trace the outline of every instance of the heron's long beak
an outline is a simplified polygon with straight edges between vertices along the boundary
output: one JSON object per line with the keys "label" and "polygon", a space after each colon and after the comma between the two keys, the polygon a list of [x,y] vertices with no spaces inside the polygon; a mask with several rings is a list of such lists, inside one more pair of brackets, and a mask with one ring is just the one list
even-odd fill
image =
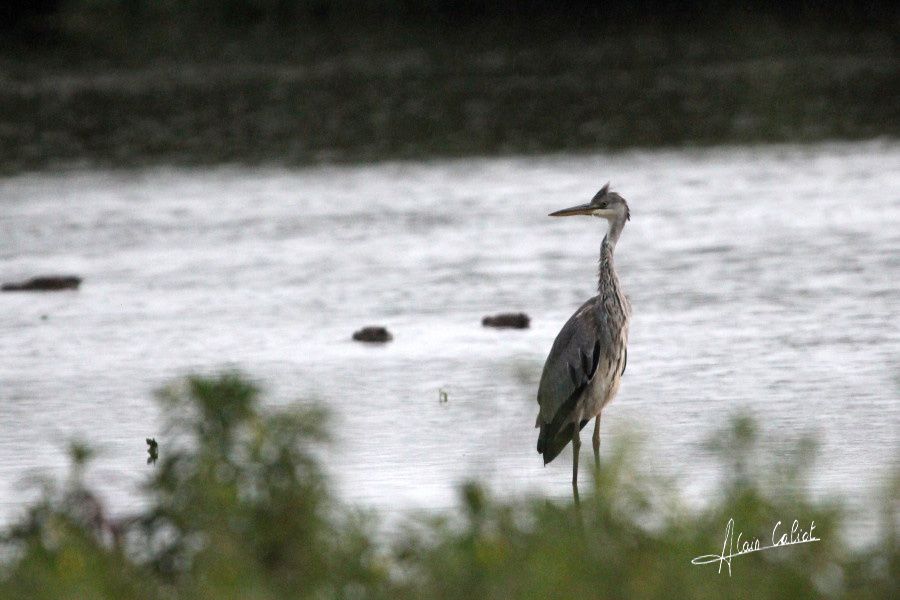
{"label": "heron's long beak", "polygon": [[593,215],[598,208],[588,203],[556,211],[547,216],[557,217],[583,215]]}

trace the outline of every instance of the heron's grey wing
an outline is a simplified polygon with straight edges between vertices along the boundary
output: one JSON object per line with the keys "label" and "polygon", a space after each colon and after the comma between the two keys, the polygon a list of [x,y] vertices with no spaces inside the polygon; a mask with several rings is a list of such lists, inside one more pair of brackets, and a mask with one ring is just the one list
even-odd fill
{"label": "heron's grey wing", "polygon": [[599,363],[603,349],[610,346],[609,329],[602,320],[602,313],[593,309],[597,298],[592,298],[580,307],[565,324],[556,338],[546,361],[539,386],[537,398],[540,409],[537,424],[541,429],[537,450],[543,454],[545,463],[553,459],[571,439],[571,428],[566,429],[577,402],[593,377]]}
{"label": "heron's grey wing", "polygon": [[600,360],[602,348],[609,343],[604,339],[602,323],[598,323],[598,316],[593,307],[596,300],[592,298],[580,307],[565,324],[557,336],[545,363],[539,386],[537,397],[540,408],[539,420],[544,423],[550,423],[573,393],[590,381]]}

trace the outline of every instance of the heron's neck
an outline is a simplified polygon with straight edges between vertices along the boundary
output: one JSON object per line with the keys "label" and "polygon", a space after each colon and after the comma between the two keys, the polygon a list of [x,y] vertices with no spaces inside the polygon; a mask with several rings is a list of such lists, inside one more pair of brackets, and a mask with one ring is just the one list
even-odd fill
{"label": "heron's neck", "polygon": [[608,242],[611,248],[610,253],[614,249],[624,228],[625,221],[622,219],[617,218],[617,219],[608,223],[608,230],[603,243],[605,248]]}
{"label": "heron's neck", "polygon": [[598,291],[602,293],[616,293],[618,286],[618,280],[614,265],[614,253],[615,247],[623,228],[623,223],[615,222],[610,222],[609,229],[602,242],[598,270]]}

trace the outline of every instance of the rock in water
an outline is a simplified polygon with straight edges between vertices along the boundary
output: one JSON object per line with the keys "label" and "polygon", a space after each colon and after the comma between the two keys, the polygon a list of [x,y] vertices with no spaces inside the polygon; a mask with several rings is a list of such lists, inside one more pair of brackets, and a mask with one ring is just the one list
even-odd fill
{"label": "rock in water", "polygon": [[147,452],[148,452],[147,464],[154,464],[158,459],[158,444],[155,438],[146,438],[146,442],[148,446]]}
{"label": "rock in water", "polygon": [[503,313],[492,316],[487,316],[483,318],[482,323],[483,327],[506,328],[527,329],[530,325],[530,317],[524,313]]}
{"label": "rock in water", "polygon": [[378,326],[369,326],[354,332],[352,337],[355,341],[379,343],[389,342],[393,339],[391,334],[386,328]]}
{"label": "rock in water", "polygon": [[82,280],[79,276],[40,276],[16,283],[7,283],[0,286],[0,291],[8,292],[11,291],[46,291],[77,290]]}

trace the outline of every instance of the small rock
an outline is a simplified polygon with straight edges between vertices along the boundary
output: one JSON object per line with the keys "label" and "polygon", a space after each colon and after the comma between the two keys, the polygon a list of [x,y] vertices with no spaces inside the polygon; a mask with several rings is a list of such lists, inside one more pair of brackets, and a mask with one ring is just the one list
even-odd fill
{"label": "small rock", "polygon": [[352,337],[354,341],[381,343],[392,341],[392,336],[386,328],[378,326],[369,326],[354,332]]}
{"label": "small rock", "polygon": [[147,464],[151,464],[155,463],[158,459],[158,444],[154,438],[146,438],[146,442],[148,446],[147,452],[148,452]]}
{"label": "small rock", "polygon": [[527,329],[530,324],[530,317],[524,313],[502,313],[492,316],[487,316],[483,318],[482,323],[484,327]]}
{"label": "small rock", "polygon": [[7,283],[0,286],[0,291],[8,292],[11,291],[46,291],[77,290],[81,283],[82,279],[76,276],[40,276],[16,283]]}

